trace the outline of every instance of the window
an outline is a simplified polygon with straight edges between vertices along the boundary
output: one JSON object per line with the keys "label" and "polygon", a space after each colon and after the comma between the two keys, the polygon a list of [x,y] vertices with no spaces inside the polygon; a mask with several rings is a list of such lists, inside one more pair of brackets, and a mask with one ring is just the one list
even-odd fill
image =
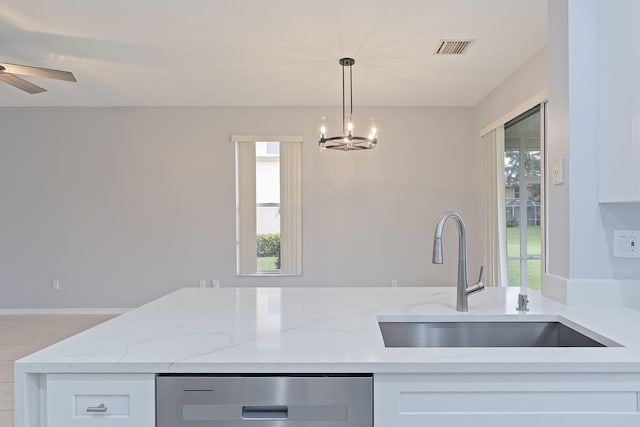
{"label": "window", "polygon": [[281,249],[280,238],[281,234],[280,211],[280,157],[279,142],[272,142],[256,141],[256,148],[256,221],[257,255],[257,273],[277,273],[281,271],[281,261],[280,257]]}
{"label": "window", "polygon": [[518,286],[525,284],[532,289],[540,290],[542,271],[542,203],[543,205],[541,180],[542,172],[542,115],[540,105],[504,125],[504,173],[508,282],[509,286]]}
{"label": "window", "polygon": [[545,267],[544,197],[545,193],[544,180],[545,121],[546,101],[540,100],[540,104],[502,125],[487,130],[482,136],[482,148],[484,160],[483,180],[485,195],[485,284],[496,286],[524,286],[537,290],[541,289],[542,277]]}
{"label": "window", "polygon": [[302,273],[301,248],[301,138],[293,137],[268,138],[233,136],[236,152],[236,203],[237,221],[236,236],[237,258],[237,275],[297,275]]}

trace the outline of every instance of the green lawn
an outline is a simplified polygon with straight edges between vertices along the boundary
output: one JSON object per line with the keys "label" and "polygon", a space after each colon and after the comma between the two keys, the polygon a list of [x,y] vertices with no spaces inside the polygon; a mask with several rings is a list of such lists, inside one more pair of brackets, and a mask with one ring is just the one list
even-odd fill
{"label": "green lawn", "polygon": [[[527,226],[527,254],[541,254],[541,234],[540,226]],[[527,268],[528,284],[529,288],[536,290],[540,290],[541,282],[541,260],[529,260],[527,263]],[[507,227],[507,256],[518,256],[520,252],[520,227]],[[520,261],[509,261],[508,266],[509,286],[520,286]]]}
{"label": "green lawn", "polygon": [[257,267],[258,271],[277,271],[276,268],[276,261],[277,257],[258,257],[257,260]]}

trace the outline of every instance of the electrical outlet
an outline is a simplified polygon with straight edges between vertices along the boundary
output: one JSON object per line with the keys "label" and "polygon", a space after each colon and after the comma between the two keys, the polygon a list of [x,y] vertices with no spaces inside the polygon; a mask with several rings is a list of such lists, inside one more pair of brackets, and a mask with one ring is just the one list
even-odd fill
{"label": "electrical outlet", "polygon": [[60,280],[56,279],[52,280],[52,290],[57,291],[61,290],[60,289]]}
{"label": "electrical outlet", "polygon": [[637,246],[640,245],[640,231],[636,230],[614,230],[613,235],[613,256],[616,257],[632,258],[636,257],[640,257],[640,248]]}

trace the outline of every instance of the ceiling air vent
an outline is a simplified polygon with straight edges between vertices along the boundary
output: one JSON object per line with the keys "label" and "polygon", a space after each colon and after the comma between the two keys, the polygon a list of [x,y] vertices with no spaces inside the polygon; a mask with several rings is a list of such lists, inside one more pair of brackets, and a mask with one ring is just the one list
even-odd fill
{"label": "ceiling air vent", "polygon": [[466,53],[469,47],[473,44],[475,40],[441,40],[440,43],[434,53],[436,55],[462,55]]}

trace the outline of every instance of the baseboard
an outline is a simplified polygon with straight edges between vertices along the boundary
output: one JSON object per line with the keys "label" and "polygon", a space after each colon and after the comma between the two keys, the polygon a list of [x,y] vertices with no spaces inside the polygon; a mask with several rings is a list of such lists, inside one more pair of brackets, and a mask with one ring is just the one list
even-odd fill
{"label": "baseboard", "polygon": [[634,280],[625,280],[603,279],[598,280],[590,279],[572,279],[567,281],[567,305],[613,306],[624,306],[636,309],[640,309],[640,281]]}
{"label": "baseboard", "polygon": [[46,315],[50,314],[71,315],[118,315],[126,312],[132,310],[132,308],[4,308],[0,308],[0,315]]}
{"label": "baseboard", "polygon": [[560,276],[549,274],[543,274],[542,283],[542,294],[545,296],[569,306],[612,306],[627,307],[636,309],[640,309],[640,281],[636,280],[592,279],[568,279]]}
{"label": "baseboard", "polygon": [[541,292],[543,296],[550,298],[563,304],[567,304],[567,279],[563,277],[547,273],[543,273],[542,278]]}

